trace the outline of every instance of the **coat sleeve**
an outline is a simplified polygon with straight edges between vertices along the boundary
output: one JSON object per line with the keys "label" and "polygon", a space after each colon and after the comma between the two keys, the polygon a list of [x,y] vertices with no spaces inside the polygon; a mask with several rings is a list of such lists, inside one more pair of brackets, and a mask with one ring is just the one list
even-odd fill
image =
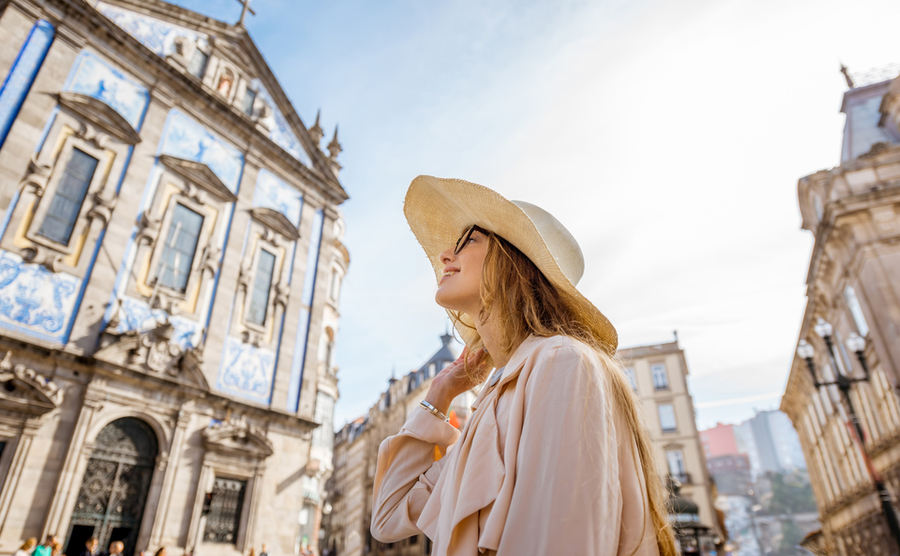
{"label": "coat sleeve", "polygon": [[497,556],[517,556],[523,554],[577,554],[581,556],[612,556],[618,554],[622,507],[615,426],[601,362],[594,356],[575,347],[563,346],[548,350],[540,355],[525,387],[523,426],[516,458],[515,483]]}
{"label": "coat sleeve", "polygon": [[395,542],[421,533],[416,523],[448,458],[433,460],[436,445],[442,454],[446,454],[448,447],[456,442],[460,434],[457,429],[418,407],[413,411],[399,433],[384,440],[379,448],[374,485],[371,531],[373,537],[380,542]]}

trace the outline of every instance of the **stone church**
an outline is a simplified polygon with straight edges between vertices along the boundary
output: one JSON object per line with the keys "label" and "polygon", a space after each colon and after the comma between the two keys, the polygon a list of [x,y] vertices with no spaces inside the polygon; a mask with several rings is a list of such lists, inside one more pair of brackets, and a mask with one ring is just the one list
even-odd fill
{"label": "stone church", "polygon": [[301,120],[243,25],[247,4],[237,24],[224,23],[158,0],[0,0],[0,291],[0,553],[11,553],[27,538],[56,535],[68,554],[77,554],[92,535],[104,549],[114,540],[124,541],[127,555],[166,546],[169,556],[244,554],[267,543],[270,555],[288,555],[318,544],[324,484],[332,468],[333,408],[338,395],[334,363],[340,285],[349,263],[338,206],[348,198],[339,181],[337,129],[323,152],[319,117],[309,128]]}

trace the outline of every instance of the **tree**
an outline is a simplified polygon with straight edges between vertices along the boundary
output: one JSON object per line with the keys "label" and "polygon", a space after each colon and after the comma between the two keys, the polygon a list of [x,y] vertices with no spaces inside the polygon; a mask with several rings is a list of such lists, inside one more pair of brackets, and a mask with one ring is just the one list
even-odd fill
{"label": "tree", "polygon": [[772,490],[772,497],[769,502],[768,513],[773,514],[792,514],[816,511],[815,499],[809,483],[802,480],[796,475],[771,474]]}

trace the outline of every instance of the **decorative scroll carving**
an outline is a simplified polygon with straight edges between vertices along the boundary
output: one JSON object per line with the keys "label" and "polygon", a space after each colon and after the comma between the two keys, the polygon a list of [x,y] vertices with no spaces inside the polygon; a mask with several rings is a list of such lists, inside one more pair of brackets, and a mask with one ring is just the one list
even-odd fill
{"label": "decorative scroll carving", "polygon": [[46,189],[50,177],[52,173],[52,166],[38,162],[37,157],[37,153],[34,153],[31,158],[26,176],[21,181],[19,185],[19,190],[23,191],[29,188],[33,189],[36,196],[41,197]]}
{"label": "decorative scroll carving", "polygon": [[279,282],[275,287],[275,292],[274,305],[280,305],[284,309],[286,309],[290,294],[290,285],[284,282]]}
{"label": "decorative scroll carving", "polygon": [[158,238],[162,222],[162,218],[158,217],[153,217],[149,211],[145,210],[140,215],[138,223],[138,230],[136,240],[136,244],[147,243],[153,246]]}
{"label": "decorative scroll carving", "polygon": [[262,430],[246,422],[243,418],[237,419],[228,419],[222,422],[214,422],[202,432],[204,446],[207,450],[226,455],[259,459],[266,459],[274,453],[273,445]]}
{"label": "decorative scroll carving", "polygon": [[103,222],[103,226],[106,226],[110,221],[112,213],[117,201],[117,197],[113,196],[109,198],[103,197],[102,192],[94,192],[91,197],[93,204],[88,213],[88,218],[92,220],[95,219],[101,219]]}
{"label": "decorative scroll carving", "polygon": [[63,402],[63,392],[56,383],[22,364],[14,366],[11,361],[12,353],[8,351],[0,364],[0,407],[36,415],[42,415],[58,407]]}

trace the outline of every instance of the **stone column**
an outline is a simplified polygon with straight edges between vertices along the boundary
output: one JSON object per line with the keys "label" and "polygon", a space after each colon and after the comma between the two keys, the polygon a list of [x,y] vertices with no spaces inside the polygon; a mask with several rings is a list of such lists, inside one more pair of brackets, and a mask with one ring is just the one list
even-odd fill
{"label": "stone column", "polygon": [[96,414],[101,408],[106,394],[100,390],[105,389],[105,382],[95,380],[88,385],[84,399],[83,406],[74,429],[63,468],[59,476],[59,481],[53,491],[53,499],[50,506],[41,535],[56,534],[63,525],[67,525],[65,515],[67,509],[73,506],[75,501],[82,477],[77,473],[81,466],[90,456],[90,450],[86,451],[85,439]]}
{"label": "stone column", "polygon": [[170,447],[169,456],[162,487],[162,491],[157,508],[149,545],[155,547],[163,544],[164,535],[169,503],[176,484],[176,476],[185,437],[185,432],[191,420],[191,413],[184,407],[179,411],[177,422]]}
{"label": "stone column", "polygon": [[202,534],[201,527],[205,521],[202,512],[206,494],[209,488],[210,479],[215,475],[211,465],[208,461],[204,461],[198,483],[197,492],[191,518],[186,545],[186,550],[196,551],[196,547],[202,540]]}
{"label": "stone column", "polygon": [[0,491],[0,533],[2,533],[21,475],[26,463],[33,440],[41,425],[39,417],[32,417],[23,422],[21,434],[16,444],[15,450],[3,487]]}
{"label": "stone column", "polygon": [[261,495],[262,495],[265,465],[260,463],[255,472],[252,481],[252,489],[250,501],[250,508],[244,540],[244,545],[243,550],[246,550],[257,545],[256,532],[256,527]]}

